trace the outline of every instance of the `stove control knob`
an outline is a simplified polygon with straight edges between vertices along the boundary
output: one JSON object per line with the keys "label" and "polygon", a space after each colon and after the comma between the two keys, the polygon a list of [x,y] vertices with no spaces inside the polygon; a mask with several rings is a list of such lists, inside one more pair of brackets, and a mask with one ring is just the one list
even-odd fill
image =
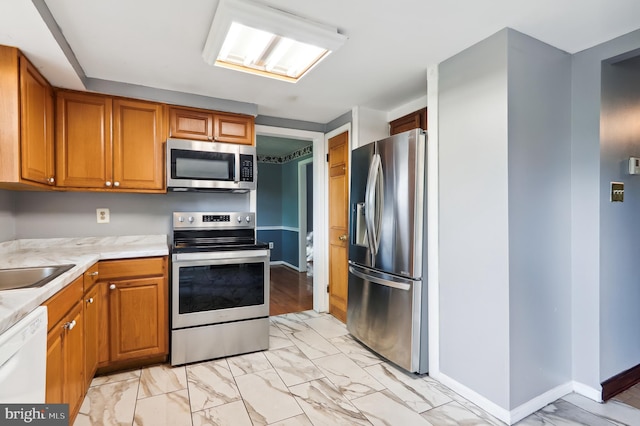
{"label": "stove control knob", "polygon": [[239,216],[237,218],[238,223],[241,223],[242,222],[242,218],[243,217]]}
{"label": "stove control knob", "polygon": [[178,222],[184,222],[184,217],[180,216],[178,218]]}
{"label": "stove control knob", "polygon": [[194,221],[194,217],[190,216],[189,218],[188,216],[188,221],[191,223],[195,222]]}
{"label": "stove control knob", "polygon": [[248,223],[251,221],[251,217],[250,216],[246,216],[245,221],[246,219],[247,224]]}

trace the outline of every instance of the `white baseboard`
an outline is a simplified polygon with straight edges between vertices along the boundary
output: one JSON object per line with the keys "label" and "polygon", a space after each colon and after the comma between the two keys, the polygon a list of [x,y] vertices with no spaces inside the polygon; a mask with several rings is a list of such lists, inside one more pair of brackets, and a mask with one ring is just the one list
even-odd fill
{"label": "white baseboard", "polygon": [[585,384],[578,382],[572,382],[573,387],[573,391],[594,401],[600,403],[602,402],[602,390],[595,389]]}
{"label": "white baseboard", "polygon": [[540,409],[574,391],[592,399],[589,395],[582,393],[583,391],[593,395],[592,391],[596,391],[582,384],[581,390],[576,389],[576,382],[568,382],[558,386],[530,400],[510,411],[498,405],[446,375],[441,373],[430,376],[493,416],[509,425],[511,425],[521,420]]}
{"label": "white baseboard", "polygon": [[297,272],[301,272],[300,268],[289,263],[285,261],[270,261],[270,266],[272,266],[281,265],[286,266],[297,271]]}

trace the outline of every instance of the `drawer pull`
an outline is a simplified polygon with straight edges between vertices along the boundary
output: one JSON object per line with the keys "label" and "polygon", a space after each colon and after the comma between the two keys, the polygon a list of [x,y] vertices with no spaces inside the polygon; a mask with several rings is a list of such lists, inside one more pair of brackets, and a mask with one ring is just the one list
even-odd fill
{"label": "drawer pull", "polygon": [[115,284],[111,284],[109,288],[112,290],[116,289],[116,285]]}
{"label": "drawer pull", "polygon": [[88,272],[88,276],[96,276],[100,273],[97,271],[89,273]]}
{"label": "drawer pull", "polygon": [[74,320],[70,322],[67,322],[64,327],[66,329],[70,331],[71,330],[76,326],[76,321]]}
{"label": "drawer pull", "polygon": [[95,301],[94,300],[92,297],[88,299],[85,301],[89,304],[91,304]]}

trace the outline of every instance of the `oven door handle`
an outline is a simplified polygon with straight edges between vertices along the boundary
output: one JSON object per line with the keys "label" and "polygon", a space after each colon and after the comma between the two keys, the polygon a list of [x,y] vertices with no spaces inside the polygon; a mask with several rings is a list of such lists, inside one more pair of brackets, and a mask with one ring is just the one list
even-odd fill
{"label": "oven door handle", "polygon": [[243,263],[244,260],[253,261],[269,258],[269,250],[244,250],[242,251],[221,251],[207,252],[185,253],[174,253],[171,260],[175,262],[184,261],[212,261],[216,262],[223,261],[226,263]]}

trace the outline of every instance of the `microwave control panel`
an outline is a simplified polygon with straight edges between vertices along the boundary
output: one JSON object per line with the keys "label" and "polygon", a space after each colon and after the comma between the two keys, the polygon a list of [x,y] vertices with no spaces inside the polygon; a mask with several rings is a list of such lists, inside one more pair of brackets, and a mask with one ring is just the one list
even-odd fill
{"label": "microwave control panel", "polygon": [[253,182],[254,178],[254,155],[240,154],[240,173],[239,180],[242,182]]}

